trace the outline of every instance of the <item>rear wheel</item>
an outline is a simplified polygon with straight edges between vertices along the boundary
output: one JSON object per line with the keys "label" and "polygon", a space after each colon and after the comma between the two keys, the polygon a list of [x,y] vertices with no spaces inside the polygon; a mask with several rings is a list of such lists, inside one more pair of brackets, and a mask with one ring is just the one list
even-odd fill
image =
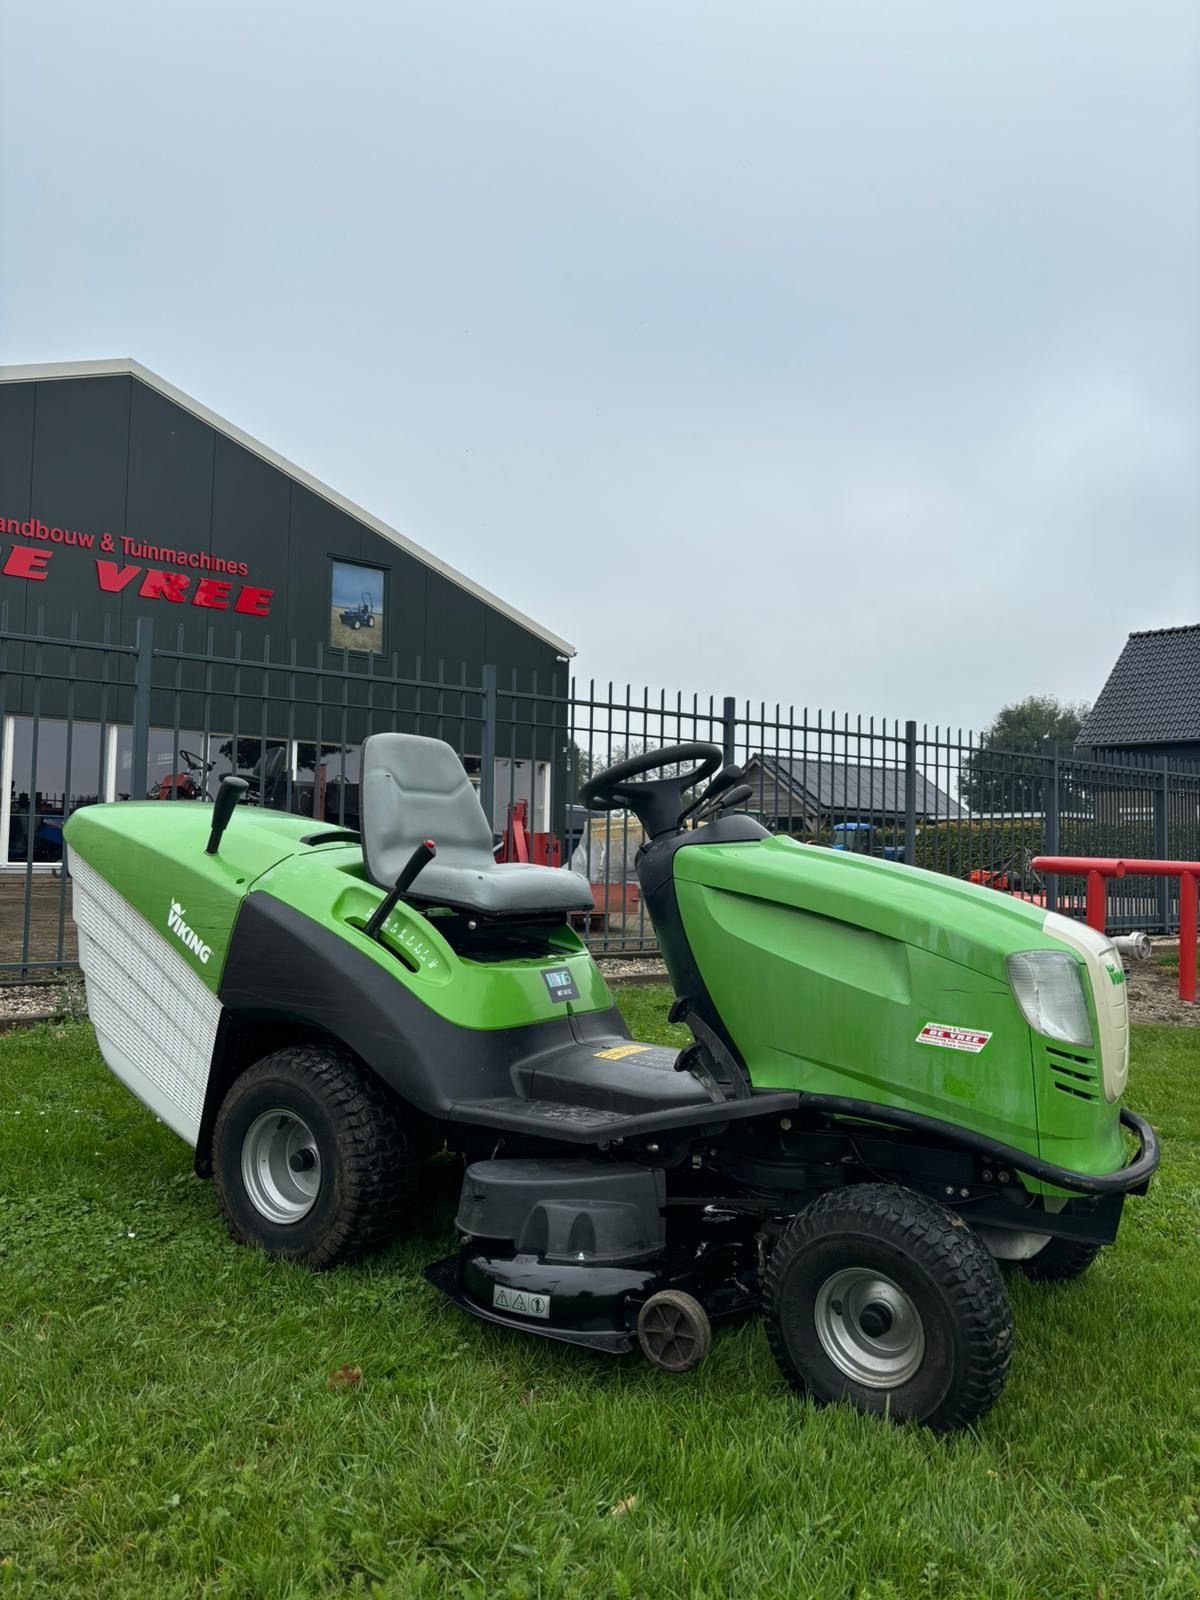
{"label": "rear wheel", "polygon": [[1083,1275],[1104,1246],[1052,1237],[1036,1254],[1019,1263],[1020,1270],[1031,1280],[1039,1282],[1064,1282],[1073,1280]]}
{"label": "rear wheel", "polygon": [[1003,1390],[1013,1350],[1011,1314],[999,1268],[983,1244],[953,1212],[922,1195],[889,1184],[854,1186],[822,1196],[793,1219],[771,1256],[766,1273],[766,1330],[776,1362],[793,1387],[822,1403],[848,1401],[862,1411],[922,1423],[940,1432],[964,1426],[988,1410]]}
{"label": "rear wheel", "polygon": [[234,1082],[218,1112],[213,1139],[213,1168],[216,1191],[229,1231],[236,1240],[315,1268],[327,1268],[363,1255],[383,1244],[396,1232],[414,1182],[416,1162],[399,1104],[346,1057],[330,1049],[303,1046],[284,1049],[256,1063]]}

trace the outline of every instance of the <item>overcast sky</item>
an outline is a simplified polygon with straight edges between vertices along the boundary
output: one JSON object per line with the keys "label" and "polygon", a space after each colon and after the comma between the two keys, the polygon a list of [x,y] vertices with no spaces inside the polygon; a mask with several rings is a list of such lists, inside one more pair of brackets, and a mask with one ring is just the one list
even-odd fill
{"label": "overcast sky", "polygon": [[1004,702],[1034,691],[1094,699],[1128,630],[1200,620],[1200,13],[1196,0],[804,4],[799,0],[495,0],[489,4],[280,0],[0,1],[0,361],[133,356],[576,644],[583,676],[979,726]]}

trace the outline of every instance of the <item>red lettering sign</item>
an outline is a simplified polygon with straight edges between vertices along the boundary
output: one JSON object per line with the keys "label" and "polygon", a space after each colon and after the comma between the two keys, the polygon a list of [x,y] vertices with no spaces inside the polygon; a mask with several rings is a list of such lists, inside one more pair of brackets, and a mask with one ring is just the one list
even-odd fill
{"label": "red lettering sign", "polygon": [[273,589],[243,585],[234,608],[236,612],[261,617],[269,616],[270,602],[273,593]]}
{"label": "red lettering sign", "polygon": [[51,552],[22,546],[15,546],[10,549],[3,568],[3,575],[40,581],[44,581],[47,575],[46,568],[51,558]]}
{"label": "red lettering sign", "polygon": [[[96,557],[97,586],[104,594],[119,594],[134,585],[140,598],[165,601],[176,605],[190,603],[205,609],[232,610],[242,615],[268,618],[274,593],[272,588],[247,584],[236,585],[236,578],[248,576],[247,564],[212,554],[145,543],[129,535],[100,534],[48,524],[35,516],[23,519],[0,515],[0,532],[31,541],[32,545],[14,545],[6,553],[0,548],[0,576],[44,582],[52,551],[36,545],[68,545],[87,549],[95,546],[123,557],[136,557],[136,562]],[[193,569],[185,573],[149,563],[167,562]],[[227,573],[232,577],[200,576],[196,569]]]}
{"label": "red lettering sign", "polygon": [[141,572],[140,566],[126,566],[119,568],[114,562],[99,558],[96,562],[98,582],[102,591],[112,593],[120,592]]}
{"label": "red lettering sign", "polygon": [[190,577],[184,573],[165,572],[159,569],[148,569],[139,591],[140,597],[153,599],[162,598],[174,603],[185,603],[187,597],[186,592],[190,584]]}
{"label": "red lettering sign", "polygon": [[218,579],[202,578],[198,583],[193,599],[193,604],[198,606],[217,609],[228,609],[227,598],[232,589],[232,583]]}

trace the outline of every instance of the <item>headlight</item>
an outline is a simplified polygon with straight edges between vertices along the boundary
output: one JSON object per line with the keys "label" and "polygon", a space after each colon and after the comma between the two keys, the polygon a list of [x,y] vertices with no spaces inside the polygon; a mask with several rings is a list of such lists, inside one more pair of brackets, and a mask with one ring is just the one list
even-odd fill
{"label": "headlight", "polygon": [[1037,950],[1010,955],[1005,964],[1017,1003],[1030,1026],[1046,1036],[1080,1046],[1092,1046],[1093,1037],[1079,963],[1066,951]]}

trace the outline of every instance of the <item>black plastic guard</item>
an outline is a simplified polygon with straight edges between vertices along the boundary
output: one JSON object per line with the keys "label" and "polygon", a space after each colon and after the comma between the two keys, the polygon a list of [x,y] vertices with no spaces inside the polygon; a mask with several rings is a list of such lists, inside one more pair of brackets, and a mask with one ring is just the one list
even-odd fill
{"label": "black plastic guard", "polygon": [[[460,1308],[483,1322],[551,1340],[580,1346],[604,1353],[621,1354],[632,1350],[636,1342],[634,1333],[628,1327],[587,1329],[535,1318],[509,1314],[485,1305],[469,1294],[463,1282],[461,1257],[457,1254],[425,1267],[423,1274],[426,1280]],[[630,1292],[637,1292],[644,1298],[657,1286],[653,1272],[621,1274],[641,1281],[635,1284],[621,1285],[620,1298]],[[595,1273],[599,1269],[581,1269]],[[553,1293],[548,1298],[553,1303]]]}

